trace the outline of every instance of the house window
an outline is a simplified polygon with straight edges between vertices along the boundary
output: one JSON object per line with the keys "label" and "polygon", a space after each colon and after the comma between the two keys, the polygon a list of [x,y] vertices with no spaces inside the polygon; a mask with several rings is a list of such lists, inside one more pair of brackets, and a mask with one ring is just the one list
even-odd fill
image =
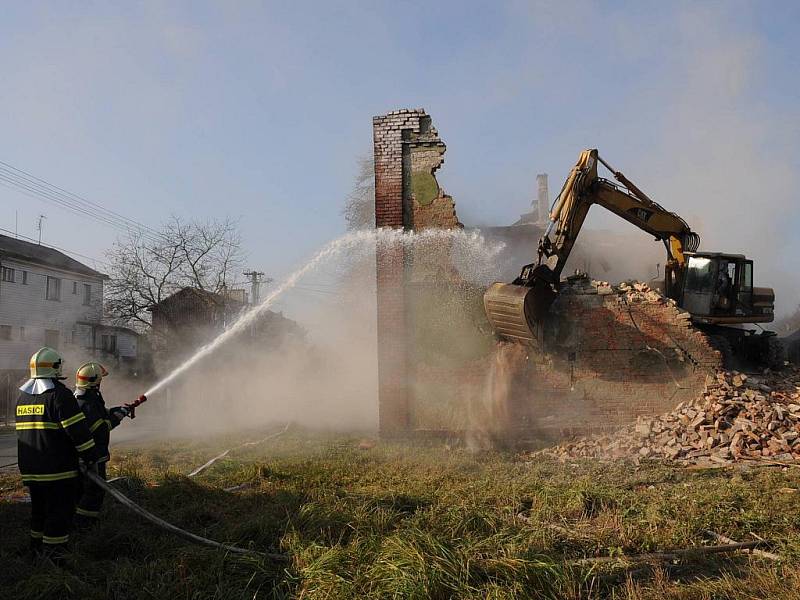
{"label": "house window", "polygon": [[15,282],[15,268],[2,267],[2,282]]}
{"label": "house window", "polygon": [[47,276],[46,289],[46,300],[60,301],[60,297],[61,279],[55,277]]}
{"label": "house window", "polygon": [[72,292],[74,296],[75,295],[77,294],[77,289],[78,283],[74,281],[73,284],[73,288]]}
{"label": "house window", "polygon": [[77,336],[77,332],[74,330],[72,330],[71,333],[71,344],[74,345],[76,344]]}
{"label": "house window", "polygon": [[11,340],[11,326],[7,325],[0,325],[0,340]]}
{"label": "house window", "polygon": [[27,285],[28,281],[28,272],[23,270],[22,273],[22,283],[23,285]]}
{"label": "house window", "polygon": [[83,284],[83,306],[91,306],[91,284]]}
{"label": "house window", "polygon": [[20,339],[21,341],[25,341],[26,337],[26,333],[25,328],[26,327],[22,326],[20,328]]}
{"label": "house window", "polygon": [[117,335],[101,335],[101,346],[103,351],[112,354],[116,353],[117,345]]}
{"label": "house window", "polygon": [[59,330],[45,330],[45,345],[49,347],[57,350],[60,342],[60,334]]}

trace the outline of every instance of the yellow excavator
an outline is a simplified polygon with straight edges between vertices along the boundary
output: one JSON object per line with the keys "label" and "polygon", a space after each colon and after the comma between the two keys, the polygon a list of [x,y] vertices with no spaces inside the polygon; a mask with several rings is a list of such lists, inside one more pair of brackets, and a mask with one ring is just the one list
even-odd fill
{"label": "yellow excavator", "polygon": [[[596,203],[653,236],[664,244],[667,256],[662,293],[690,313],[693,323],[705,331],[729,366],[735,359],[778,367],[783,366],[783,349],[774,332],[763,330],[756,332],[736,325],[773,322],[774,316],[774,290],[753,286],[753,261],[740,254],[698,252],[700,238],[680,216],[667,210],[652,200],[634,184],[600,157],[596,148],[583,151],[552,206],[547,227],[538,244],[538,261],[523,267],[520,276],[510,284],[494,283],[484,295],[485,311],[495,333],[502,339],[541,348],[543,324],[559,290],[561,274],[591,206]],[[599,163],[612,173],[618,184],[598,176]]]}

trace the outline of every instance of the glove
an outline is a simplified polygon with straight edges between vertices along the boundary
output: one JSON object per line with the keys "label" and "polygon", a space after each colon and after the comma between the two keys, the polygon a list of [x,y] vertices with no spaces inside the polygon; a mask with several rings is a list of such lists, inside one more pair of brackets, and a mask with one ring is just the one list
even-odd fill
{"label": "glove", "polygon": [[131,411],[128,408],[120,406],[121,407],[114,407],[109,410],[110,414],[118,421],[121,421],[124,417],[129,416]]}
{"label": "glove", "polygon": [[82,466],[81,470],[85,473],[93,473],[96,475],[99,475],[98,464],[96,461],[91,461],[91,462],[84,460]]}

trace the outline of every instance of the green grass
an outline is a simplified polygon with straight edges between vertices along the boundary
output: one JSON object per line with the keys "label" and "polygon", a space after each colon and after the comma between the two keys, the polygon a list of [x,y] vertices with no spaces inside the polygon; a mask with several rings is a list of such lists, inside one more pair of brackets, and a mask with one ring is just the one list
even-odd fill
{"label": "green grass", "polygon": [[[170,444],[117,452],[110,471],[130,477],[120,489],[148,509],[185,529],[214,539],[287,556],[287,563],[240,558],[189,544],[153,527],[107,498],[101,523],[94,531],[77,534],[73,552],[62,569],[35,563],[26,557],[28,505],[0,502],[0,587],[9,598],[157,599],[246,598],[687,598],[800,598],[800,491],[800,469],[715,470],[691,471],[655,464],[638,466],[582,461],[568,463],[501,453],[472,454],[443,446],[380,444],[369,450],[358,449],[358,439],[290,434],[235,454],[192,480],[183,475],[234,442],[230,437],[205,444]],[[630,554],[713,543],[704,533],[707,528],[741,541],[756,535],[781,540],[774,551],[786,558],[780,563],[740,554],[686,561],[679,564],[627,569],[622,564],[574,568],[564,562],[581,557]],[[0,476],[3,494],[20,485],[17,477]],[[246,482],[253,486],[230,494],[221,489]]]}

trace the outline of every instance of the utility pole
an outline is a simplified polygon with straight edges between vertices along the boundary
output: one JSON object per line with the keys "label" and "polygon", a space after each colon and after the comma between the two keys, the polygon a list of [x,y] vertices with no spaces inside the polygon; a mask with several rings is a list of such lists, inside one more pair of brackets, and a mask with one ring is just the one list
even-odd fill
{"label": "utility pole", "polygon": [[45,214],[40,214],[38,220],[37,226],[38,232],[38,244],[41,245],[42,232],[43,226],[43,220],[47,218]]}
{"label": "utility pole", "polygon": [[258,304],[260,300],[260,285],[264,283],[268,284],[272,282],[273,278],[264,278],[264,273],[253,270],[242,273],[246,276],[250,278],[251,292],[251,301],[254,306]]}

